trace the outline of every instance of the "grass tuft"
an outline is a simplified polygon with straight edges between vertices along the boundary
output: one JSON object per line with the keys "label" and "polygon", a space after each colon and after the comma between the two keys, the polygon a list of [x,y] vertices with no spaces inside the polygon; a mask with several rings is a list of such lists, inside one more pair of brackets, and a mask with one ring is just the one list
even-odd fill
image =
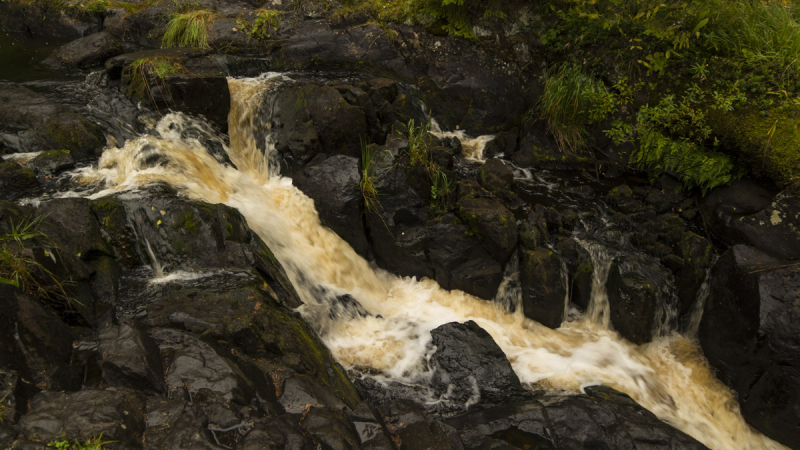
{"label": "grass tuft", "polygon": [[380,217],[381,206],[378,197],[379,193],[375,184],[379,175],[373,169],[372,164],[374,153],[363,139],[361,142],[361,157],[362,175],[359,186],[364,202],[365,210],[373,212]]}
{"label": "grass tuft", "polygon": [[178,13],[174,14],[168,23],[162,41],[162,48],[176,47],[210,48],[208,44],[208,33],[212,23],[217,15],[216,11],[206,10],[196,10],[183,13]]}
{"label": "grass tuft", "polygon": [[[12,220],[10,233],[0,236],[0,283],[15,286],[36,297],[53,300],[61,300],[69,303],[73,301],[67,294],[65,287],[69,282],[62,281],[55,275],[36,260],[32,249],[26,247],[27,244],[55,249],[55,246],[43,232],[39,231],[39,227],[44,217],[24,220],[14,225]],[[56,261],[55,250],[44,250],[44,256]]]}
{"label": "grass tuft", "polygon": [[586,74],[577,65],[563,64],[546,74],[544,92],[540,100],[539,107],[541,118],[545,120],[549,130],[554,137],[559,148],[567,153],[575,153],[584,149],[587,145],[584,133],[587,123],[602,120],[614,104],[614,99],[601,82]]}
{"label": "grass tuft", "polygon": [[170,91],[166,81],[168,76],[187,71],[178,58],[167,57],[163,56],[156,56],[135,60],[123,69],[123,77],[129,85],[132,94],[142,100],[150,100],[155,107],[156,102],[152,92],[153,88],[157,88],[166,94],[167,97],[171,97]]}
{"label": "grass tuft", "polygon": [[47,444],[48,447],[54,447],[58,450],[103,450],[108,445],[119,441],[113,441],[105,440],[102,435],[95,438],[91,438],[84,441],[76,440],[71,441],[66,439],[64,439],[57,441],[52,441]]}

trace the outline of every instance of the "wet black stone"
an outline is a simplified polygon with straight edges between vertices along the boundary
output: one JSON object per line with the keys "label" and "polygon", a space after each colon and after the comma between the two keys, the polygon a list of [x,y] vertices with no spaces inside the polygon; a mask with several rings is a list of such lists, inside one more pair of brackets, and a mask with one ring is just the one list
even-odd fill
{"label": "wet black stone", "polygon": [[533,250],[521,251],[519,255],[520,261],[520,280],[522,288],[522,305],[525,316],[551,328],[559,327],[563,319],[567,291],[562,276],[562,262],[556,253],[544,247],[539,247]]}
{"label": "wet black stone", "polygon": [[449,323],[432,330],[432,343],[436,349],[430,360],[436,369],[433,380],[434,389],[441,395],[446,394],[447,403],[452,403],[455,408],[465,410],[476,404],[492,404],[526,396],[526,394],[505,355],[488,333],[472,321],[462,323]]}
{"label": "wet black stone", "polygon": [[104,382],[110,386],[119,386],[132,388],[150,395],[156,395],[166,392],[166,387],[164,383],[164,371],[161,362],[158,346],[152,339],[138,324],[128,321],[115,326],[108,326],[100,330],[98,350],[102,357],[100,364],[102,369]]}

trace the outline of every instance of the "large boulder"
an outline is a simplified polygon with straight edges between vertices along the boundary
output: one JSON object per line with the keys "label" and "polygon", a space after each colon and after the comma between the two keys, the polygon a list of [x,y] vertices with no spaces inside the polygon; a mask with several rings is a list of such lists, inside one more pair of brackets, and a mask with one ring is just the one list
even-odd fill
{"label": "large boulder", "polygon": [[318,85],[311,83],[287,84],[281,88],[271,107],[271,126],[275,148],[282,158],[282,171],[289,174],[297,173],[319,153],[330,155],[341,154],[357,158],[361,157],[362,140],[368,136],[367,119],[364,111],[359,107],[349,104],[335,87]]}
{"label": "large boulder", "polygon": [[726,243],[730,245],[745,243],[779,259],[800,259],[800,205],[794,195],[788,190],[776,195],[748,180],[743,180],[726,187],[715,189],[704,199],[704,213],[713,233]]}
{"label": "large boulder", "polygon": [[69,150],[76,161],[85,161],[99,157],[105,144],[105,138],[101,128],[67,107],[56,103],[22,86],[12,83],[0,82],[0,140],[8,147],[20,152],[30,152],[48,150]]}
{"label": "large boulder", "polygon": [[656,312],[661,306],[659,302],[655,281],[649,279],[625,263],[614,262],[608,274],[607,288],[611,322],[616,330],[625,338],[637,344],[641,344],[650,341],[653,336]]}
{"label": "large boulder", "polygon": [[11,161],[0,161],[0,200],[9,201],[14,201],[26,196],[30,196],[36,193],[37,189],[40,185],[33,170],[21,166],[15,162]]}
{"label": "large boulder", "polygon": [[431,331],[432,343],[436,350],[430,358],[435,370],[433,377],[433,386],[440,395],[457,410],[465,410],[477,404],[488,405],[502,403],[525,397],[527,393],[522,387],[506,356],[488,333],[472,320],[462,324],[454,322],[442,325]]}
{"label": "large boulder", "polygon": [[382,267],[403,276],[412,276],[434,278],[434,272],[427,255],[429,239],[426,227],[428,220],[427,205],[423,198],[412,186],[406,170],[395,163],[395,159],[390,153],[383,151],[376,151],[370,170],[379,195],[379,205],[375,208],[367,208],[367,220],[372,248],[378,264]]}
{"label": "large boulder", "polygon": [[295,176],[293,182],[298,188],[315,201],[316,208],[322,223],[330,228],[351,245],[356,252],[365,257],[368,253],[369,246],[363,229],[361,207],[363,196],[359,188],[359,183],[361,178],[358,159],[342,155],[337,155],[320,161],[316,159]]}
{"label": "large boulder", "polygon": [[525,316],[551,328],[558,328],[564,319],[567,299],[567,291],[562,272],[562,261],[553,251],[542,246],[531,250],[522,249],[519,254],[520,262],[520,279],[522,290],[522,306]]}
{"label": "large boulder", "polygon": [[489,255],[480,244],[480,240],[455,215],[449,213],[430,222],[428,227],[429,249],[429,257],[434,270],[435,279],[443,289],[457,289],[487,300],[493,299],[502,280],[503,272],[502,266]]}
{"label": "large boulder", "polygon": [[62,46],[55,51],[46,61],[50,65],[84,69],[102,65],[107,60],[122,53],[122,46],[118,40],[106,32],[100,32],[76,40]]}
{"label": "large boulder", "polygon": [[528,448],[533,449],[638,448],[701,449],[707,448],[684,433],[662,422],[627,396],[609,388],[598,386],[586,388],[586,394],[571,396],[546,396],[539,399],[512,403],[466,414],[447,420],[446,424],[456,429],[465,449],[505,449]]}
{"label": "large boulder", "polygon": [[506,264],[517,245],[518,233],[516,220],[513,214],[498,201],[481,194],[482,189],[472,180],[464,180],[459,187],[459,196],[457,214],[461,219],[479,239],[485,250],[500,264]]}
{"label": "large boulder", "polygon": [[17,34],[24,35],[36,38],[68,40],[80,38],[102,30],[102,14],[89,13],[79,8],[66,7],[66,3],[7,1],[0,3],[0,29]]}
{"label": "large boulder", "polygon": [[722,255],[712,270],[710,292],[699,330],[700,343],[708,360],[719,372],[720,378],[737,392],[743,415],[748,422],[764,434],[793,448],[800,447],[800,345],[796,330],[800,323],[800,306],[797,301],[800,296],[800,274],[794,266],[773,258],[754,248],[737,244]]}

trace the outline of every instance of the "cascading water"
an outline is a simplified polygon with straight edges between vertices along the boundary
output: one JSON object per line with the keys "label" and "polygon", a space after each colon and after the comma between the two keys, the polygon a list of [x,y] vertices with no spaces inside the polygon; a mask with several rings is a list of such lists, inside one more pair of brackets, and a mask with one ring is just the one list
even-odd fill
{"label": "cascading water", "polygon": [[[281,80],[274,75],[249,80],[230,79],[233,106],[229,121],[231,144],[226,150],[235,167],[219,162],[199,140],[182,138],[181,129],[196,125],[180,114],[169,114],[160,121],[155,133],[128,142],[123,148],[107,148],[96,168],[83,169],[78,176],[87,183],[103,183],[105,188],[92,196],[98,197],[156,182],[166,182],[189,197],[212,203],[224,203],[238,209],[246,218],[251,228],[267,243],[286,270],[305,304],[299,309],[343,366],[368,376],[401,383],[420,384],[430,377],[425,359],[430,355],[431,330],[447,322],[473,320],[489,333],[505,353],[521,381],[566,393],[577,392],[587,385],[604,384],[624,392],[665,421],[691,435],[712,448],[782,448],[778,444],[752,431],[739,414],[736,399],[714,376],[695,343],[676,334],[660,337],[648,344],[636,347],[609,329],[607,300],[603,300],[605,274],[598,272],[591,312],[554,330],[527,319],[517,306],[512,313],[505,307],[518,304],[513,279],[503,287],[507,305],[482,300],[459,291],[444,291],[434,281],[398,277],[372,267],[333,232],[321,225],[312,201],[292,185],[291,180],[277,175],[270,156],[268,136],[254,135],[252,128],[259,97]],[[352,314],[336,299],[346,293],[355,298],[364,314]],[[150,152],[160,156],[158,165],[143,156]],[[265,139],[266,152],[259,149],[259,139]],[[604,267],[611,262],[597,261],[595,267]]]}

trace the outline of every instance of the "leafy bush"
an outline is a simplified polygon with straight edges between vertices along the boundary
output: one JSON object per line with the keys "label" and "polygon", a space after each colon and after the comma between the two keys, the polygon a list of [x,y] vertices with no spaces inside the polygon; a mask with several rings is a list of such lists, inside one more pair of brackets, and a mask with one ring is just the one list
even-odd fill
{"label": "leafy bush", "polygon": [[208,35],[209,29],[217,13],[210,10],[196,10],[182,13],[178,13],[174,14],[168,23],[162,41],[162,47],[166,48],[179,46],[182,47],[209,48],[208,41]]}
{"label": "leafy bush", "polygon": [[739,176],[731,159],[726,155],[716,152],[705,151],[696,144],[684,138],[672,139],[653,129],[646,129],[639,137],[639,144],[630,155],[629,164],[642,168],[674,174],[680,178],[686,188],[699,187],[704,194],[715,187],[729,184]]}

